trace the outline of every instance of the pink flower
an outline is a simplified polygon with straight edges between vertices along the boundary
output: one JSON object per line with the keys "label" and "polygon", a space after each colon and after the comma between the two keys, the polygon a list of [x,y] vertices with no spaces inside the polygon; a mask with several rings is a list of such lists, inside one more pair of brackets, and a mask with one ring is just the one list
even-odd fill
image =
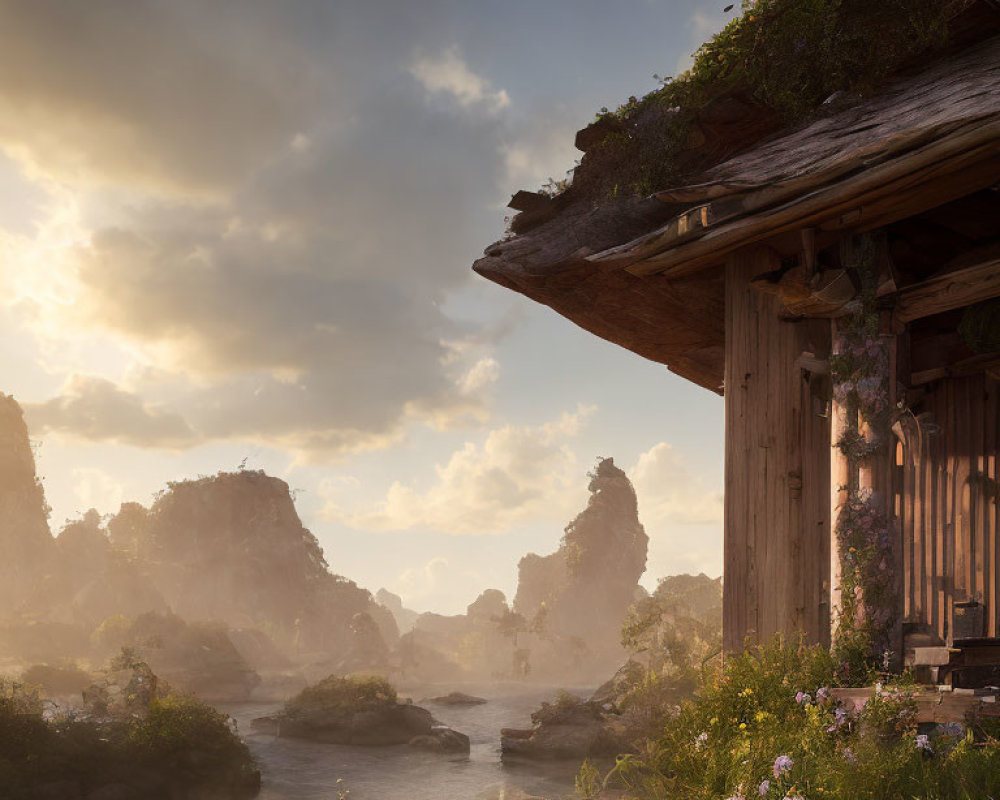
{"label": "pink flower", "polygon": [[776,759],[773,766],[773,771],[775,779],[779,779],[781,775],[791,770],[794,763],[790,757],[786,755],[779,755]]}

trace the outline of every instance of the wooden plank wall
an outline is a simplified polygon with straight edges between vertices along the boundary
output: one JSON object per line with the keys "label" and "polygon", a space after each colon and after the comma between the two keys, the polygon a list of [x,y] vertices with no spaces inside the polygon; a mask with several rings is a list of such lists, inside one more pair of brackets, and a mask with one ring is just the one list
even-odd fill
{"label": "wooden plank wall", "polygon": [[796,361],[804,351],[825,357],[829,351],[830,327],[826,320],[787,322],[779,320],[780,300],[750,287],[751,278],[778,267],[777,257],[767,248],[754,248],[733,254],[726,268],[726,356],[725,379],[726,415],[725,532],[723,622],[724,647],[730,652],[741,650],[746,637],[762,641],[776,632],[790,634],[802,630],[809,641],[828,644],[830,636],[829,580],[830,570],[830,419],[817,414],[806,375]]}
{"label": "wooden plank wall", "polygon": [[953,603],[976,599],[986,605],[987,636],[1000,636],[1000,531],[997,502],[982,479],[997,481],[1000,449],[1000,381],[981,374],[972,377],[945,379],[934,384],[920,406],[921,416],[919,430],[907,437],[906,447],[897,447],[896,508],[902,531],[904,571],[903,611],[906,622],[928,624],[945,642],[950,642]]}

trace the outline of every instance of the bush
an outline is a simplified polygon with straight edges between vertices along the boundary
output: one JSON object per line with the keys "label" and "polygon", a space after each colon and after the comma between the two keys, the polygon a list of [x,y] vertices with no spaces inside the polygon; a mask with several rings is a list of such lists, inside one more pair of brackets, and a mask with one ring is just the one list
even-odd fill
{"label": "bush", "polygon": [[396,689],[382,676],[345,676],[330,675],[317,683],[304,689],[286,704],[286,713],[292,713],[308,710],[320,710],[328,712],[346,714],[371,706],[386,705],[395,705],[397,701]]}
{"label": "bush", "polygon": [[539,709],[532,713],[531,718],[534,725],[541,725],[573,724],[587,720],[601,720],[603,715],[599,704],[592,701],[585,701],[561,689],[554,703],[543,702]]}
{"label": "bush", "polygon": [[227,716],[202,703],[192,696],[172,695],[152,700],[146,717],[130,728],[129,745],[136,759],[160,771],[173,775],[181,785],[211,785],[234,788],[253,786],[259,779],[248,749],[235,733]]}
{"label": "bush", "polygon": [[[0,678],[0,787],[4,800],[36,797],[40,786],[55,782],[74,783],[84,795],[109,783],[124,783],[134,795],[156,800],[185,792],[209,790],[218,798],[249,798],[259,791],[259,777],[247,748],[230,727],[228,718],[191,697],[148,695],[148,704],[127,704],[94,716],[45,708],[35,689]],[[133,680],[150,685],[147,665],[133,660],[123,667],[126,654],[114,666],[132,670]]]}
{"label": "bush", "polygon": [[800,646],[778,640],[730,659],[694,700],[684,703],[659,736],[637,754],[621,756],[608,779],[620,782],[632,797],[666,800],[722,800],[726,798],[828,798],[832,800],[905,800],[934,797],[938,800],[967,800],[999,795],[1000,789],[1000,746],[994,739],[974,743],[972,732],[951,730],[918,737],[908,685],[882,689],[858,715],[834,703],[827,688],[834,677],[834,664],[827,650]]}

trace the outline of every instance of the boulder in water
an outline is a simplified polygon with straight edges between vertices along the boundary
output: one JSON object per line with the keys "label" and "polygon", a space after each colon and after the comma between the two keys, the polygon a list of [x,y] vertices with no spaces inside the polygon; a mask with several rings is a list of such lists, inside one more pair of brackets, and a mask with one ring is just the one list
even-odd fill
{"label": "boulder in water", "polygon": [[392,686],[382,678],[331,675],[314,686],[308,687],[291,700],[276,714],[255,719],[250,723],[253,730],[277,736],[348,745],[375,746],[406,744],[444,752],[469,751],[468,737],[439,724],[428,710],[412,704],[399,702]]}
{"label": "boulder in water", "polygon": [[457,692],[452,692],[447,695],[431,698],[425,702],[449,706],[468,706],[485,704],[487,699],[455,691]]}

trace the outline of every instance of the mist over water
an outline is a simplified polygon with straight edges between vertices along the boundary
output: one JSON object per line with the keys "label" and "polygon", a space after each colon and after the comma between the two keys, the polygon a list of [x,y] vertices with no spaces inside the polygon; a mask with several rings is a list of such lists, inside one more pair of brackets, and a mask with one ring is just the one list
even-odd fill
{"label": "mist over water", "polygon": [[[346,746],[275,737],[250,731],[251,719],[278,711],[280,704],[249,703],[225,706],[220,709],[234,717],[265,778],[259,800],[335,800],[339,788],[350,792],[349,800],[515,800],[525,795],[557,800],[568,800],[574,796],[574,777],[579,766],[576,761],[539,762],[510,765],[500,763],[500,729],[506,727],[530,727],[530,713],[555,695],[557,688],[493,685],[462,688],[489,700],[486,704],[450,708],[425,702],[441,722],[467,734],[472,742],[469,755],[422,753],[404,745],[389,747]],[[428,688],[409,692],[418,704],[425,696],[439,694],[440,690]],[[589,696],[593,689],[570,689],[574,695]]]}

